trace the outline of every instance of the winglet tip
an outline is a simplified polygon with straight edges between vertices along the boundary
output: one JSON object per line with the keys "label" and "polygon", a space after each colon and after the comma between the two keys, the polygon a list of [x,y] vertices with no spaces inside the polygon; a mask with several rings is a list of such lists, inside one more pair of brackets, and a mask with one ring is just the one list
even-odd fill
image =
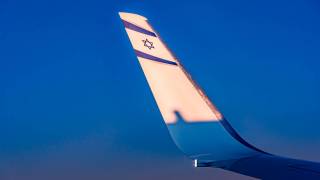
{"label": "winglet tip", "polygon": [[121,19],[129,19],[133,18],[136,19],[147,20],[147,18],[138,14],[125,12],[119,12],[119,15]]}

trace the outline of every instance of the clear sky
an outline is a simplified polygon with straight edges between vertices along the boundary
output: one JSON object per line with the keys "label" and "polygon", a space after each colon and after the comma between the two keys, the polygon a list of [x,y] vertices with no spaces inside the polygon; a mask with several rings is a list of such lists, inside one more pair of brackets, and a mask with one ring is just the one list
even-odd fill
{"label": "clear sky", "polygon": [[194,2],[165,0],[161,1],[115,1],[99,0],[81,1],[59,0],[46,1],[0,0],[0,180],[28,179],[32,180],[49,179],[89,179],[137,179],[141,180],[180,179],[188,180],[199,179],[221,179],[248,178],[220,170],[212,169],[194,169],[191,162],[177,149],[170,138],[130,44],[118,15],[119,11],[133,12],[146,16],[191,74],[239,133],[248,141],[261,149],[275,154],[311,160],[320,161],[320,70],[320,3],[315,0],[281,1],[277,0],[261,1],[244,1],[228,0],[215,2],[199,0]]}

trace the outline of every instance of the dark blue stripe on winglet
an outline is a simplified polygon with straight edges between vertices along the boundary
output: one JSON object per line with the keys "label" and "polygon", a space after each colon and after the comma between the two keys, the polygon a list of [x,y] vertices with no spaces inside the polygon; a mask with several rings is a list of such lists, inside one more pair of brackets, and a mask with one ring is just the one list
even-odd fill
{"label": "dark blue stripe on winglet", "polygon": [[124,24],[125,27],[132,30],[148,35],[152,36],[157,37],[155,33],[148,30],[142,28],[131,23],[124,20],[122,20]]}
{"label": "dark blue stripe on winglet", "polygon": [[[219,121],[227,132],[235,139],[243,145],[247,147],[256,151],[261,152],[259,153],[270,154],[257,148],[249,143],[243,139],[231,125],[225,118],[223,118],[220,120]],[[175,114],[177,118],[177,123],[187,123],[182,116],[178,111],[174,111]],[[205,122],[191,122],[194,124],[203,124],[207,122]]]}
{"label": "dark blue stripe on winglet", "polygon": [[227,130],[225,131],[229,132],[229,134],[239,142],[245,146],[261,153],[268,154],[270,154],[266,152],[261,150],[250,144],[242,138],[230,124],[225,118],[224,118],[219,121],[220,123],[221,121],[222,126]]}
{"label": "dark blue stripe on winglet", "polygon": [[153,56],[137,50],[135,50],[136,55],[139,57],[140,57],[151,60],[158,62],[159,62],[172,65],[179,65],[175,62],[174,62],[160,58]]}

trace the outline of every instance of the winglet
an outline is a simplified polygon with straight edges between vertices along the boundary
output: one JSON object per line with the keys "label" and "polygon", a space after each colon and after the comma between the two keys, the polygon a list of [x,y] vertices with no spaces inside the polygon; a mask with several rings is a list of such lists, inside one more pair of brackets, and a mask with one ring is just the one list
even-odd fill
{"label": "winglet", "polygon": [[160,37],[154,30],[145,17],[135,14],[120,12],[120,16],[124,24],[131,43],[153,94],[165,123],[166,123],[172,138],[178,147],[187,155],[191,158],[196,158],[199,164],[212,161],[234,159],[250,156],[262,152],[242,139],[208,98],[198,85],[194,82],[190,76]]}

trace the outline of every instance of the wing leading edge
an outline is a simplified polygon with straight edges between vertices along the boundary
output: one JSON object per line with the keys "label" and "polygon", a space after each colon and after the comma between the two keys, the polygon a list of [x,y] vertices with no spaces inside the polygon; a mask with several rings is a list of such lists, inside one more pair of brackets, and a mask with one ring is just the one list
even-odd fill
{"label": "wing leading edge", "polygon": [[183,152],[189,157],[195,160],[195,166],[200,167],[216,167],[240,173],[246,175],[259,178],[285,178],[300,177],[297,175],[320,178],[320,171],[319,164],[310,162],[284,158],[270,154],[259,149],[252,145],[242,138],[208,98],[200,87],[195,83],[179,61],[173,54],[162,40],[157,32],[154,30],[145,17],[136,14],[120,12],[120,17],[124,25],[135,53],[142,68],[165,123],[173,140],[178,147]]}

